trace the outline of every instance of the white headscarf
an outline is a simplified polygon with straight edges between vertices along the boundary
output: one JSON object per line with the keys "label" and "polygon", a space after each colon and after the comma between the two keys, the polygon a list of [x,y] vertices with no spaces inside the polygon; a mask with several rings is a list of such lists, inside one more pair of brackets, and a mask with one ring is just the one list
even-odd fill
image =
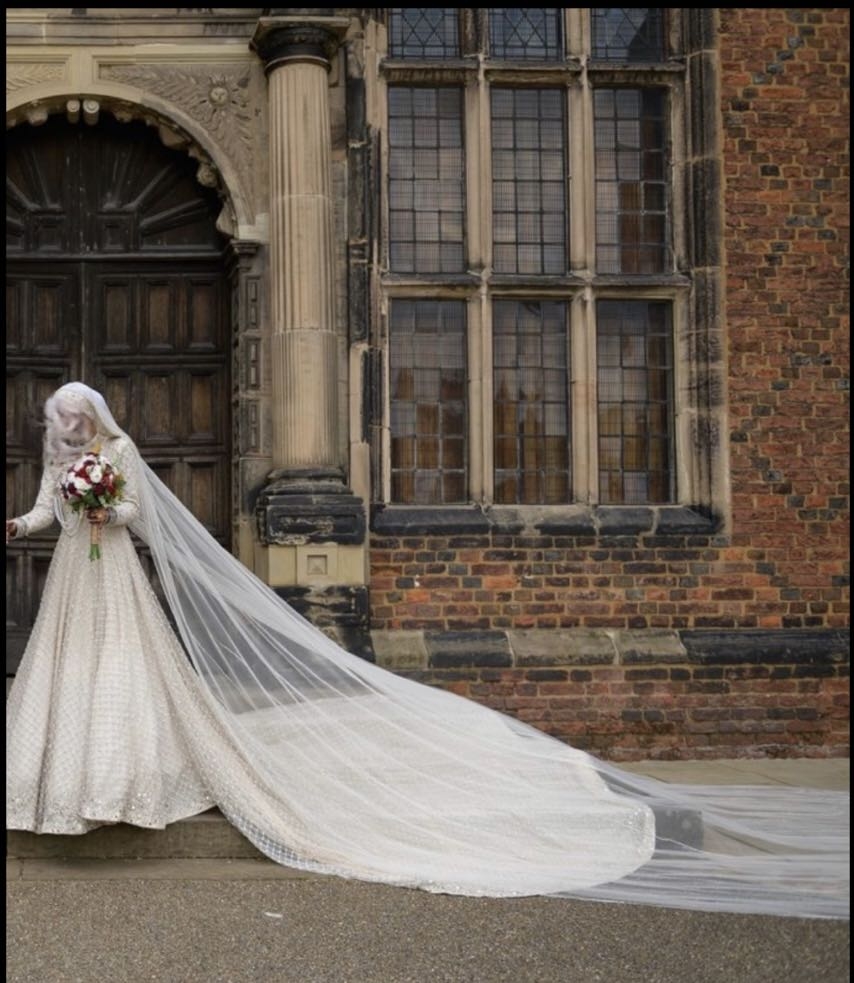
{"label": "white headscarf", "polygon": [[[57,389],[46,401],[44,409],[45,421],[44,455],[46,464],[55,464],[71,461],[94,444],[101,437],[114,437],[122,434],[103,397],[99,392],[80,382],[70,382]],[[87,421],[94,426],[94,434],[87,434]]]}

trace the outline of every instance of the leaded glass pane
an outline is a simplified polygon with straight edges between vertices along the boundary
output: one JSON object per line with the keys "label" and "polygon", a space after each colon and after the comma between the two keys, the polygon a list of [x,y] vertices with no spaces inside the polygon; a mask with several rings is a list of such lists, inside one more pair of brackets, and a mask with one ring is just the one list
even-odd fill
{"label": "leaded glass pane", "polygon": [[462,125],[462,94],[460,88],[425,88],[390,86],[389,91],[389,260],[392,271],[427,273],[458,272],[464,270],[464,238],[465,182]]}
{"label": "leaded glass pane", "polygon": [[666,132],[666,93],[661,89],[599,89],[594,94],[594,128],[595,154],[597,271],[601,273],[652,274],[669,271],[671,263],[669,232],[669,189],[666,178],[670,155]]}
{"label": "leaded glass pane", "polygon": [[489,13],[490,35],[490,53],[493,58],[508,59],[525,59],[556,60],[562,58],[561,8],[492,8]]}
{"label": "leaded glass pane", "polygon": [[566,155],[563,93],[556,89],[514,89],[492,88],[493,182],[493,268],[498,273],[559,274],[566,271]]}
{"label": "leaded glass pane", "polygon": [[602,300],[597,303],[599,497],[602,504],[665,503],[673,500],[673,459],[671,411],[672,389],[672,332],[670,303],[661,301],[632,301]]}
{"label": "leaded glass pane", "polygon": [[391,8],[389,24],[389,52],[392,57],[405,58],[446,59],[459,56],[458,8]]}
{"label": "leaded glass pane", "polygon": [[447,504],[465,502],[467,498],[467,451],[465,306],[463,302],[394,299],[391,305],[390,328],[391,458],[392,501],[402,504]]}
{"label": "leaded glass pane", "polygon": [[500,301],[493,305],[493,372],[494,408],[493,417],[495,502],[502,504],[560,504],[568,501],[570,487],[567,318],[565,302]]}
{"label": "leaded glass pane", "polygon": [[664,8],[591,8],[592,42],[592,57],[597,60],[629,62],[656,62],[664,60]]}

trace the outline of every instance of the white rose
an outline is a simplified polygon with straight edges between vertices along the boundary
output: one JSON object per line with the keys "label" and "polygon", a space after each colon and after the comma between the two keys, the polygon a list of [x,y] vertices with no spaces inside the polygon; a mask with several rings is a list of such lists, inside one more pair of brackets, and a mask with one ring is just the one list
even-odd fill
{"label": "white rose", "polygon": [[103,476],[103,469],[101,465],[96,465],[90,469],[89,474],[90,479],[93,484],[96,484],[100,482]]}
{"label": "white rose", "polygon": [[79,476],[74,479],[74,483],[78,493],[83,494],[91,489],[92,485],[86,478],[80,477]]}

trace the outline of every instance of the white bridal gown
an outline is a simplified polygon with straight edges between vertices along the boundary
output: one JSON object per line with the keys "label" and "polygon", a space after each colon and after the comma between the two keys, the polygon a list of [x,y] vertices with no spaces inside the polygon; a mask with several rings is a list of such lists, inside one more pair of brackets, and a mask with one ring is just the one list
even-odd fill
{"label": "white bridal gown", "polygon": [[[612,793],[579,752],[549,739],[545,761],[536,747],[515,762],[506,758],[507,743],[526,745],[527,728],[461,698],[400,679],[341,652],[354,666],[322,680],[307,650],[300,676],[314,676],[322,699],[294,698],[288,706],[230,707],[224,688],[216,699],[200,681],[165,616],[138,559],[127,526],[140,516],[135,482],[138,457],[130,439],[123,436],[103,441],[102,453],[125,473],[126,485],[114,522],[102,527],[101,559],[89,560],[90,528],[63,503],[63,522],[33,631],[9,696],[7,710],[7,828],[71,835],[117,821],[154,829],[217,805],[262,851],[281,863],[368,879],[465,894],[531,894],[589,885],[620,877],[649,859],[654,844],[654,820],[647,806]],[[62,469],[47,468],[34,509],[19,520],[27,535],[51,525]],[[405,689],[401,703],[363,677],[367,671]],[[532,839],[527,812],[536,800],[539,827]],[[406,705],[406,690],[428,701],[430,720],[419,703]],[[482,742],[481,760],[474,760],[466,746],[469,739]],[[430,731],[449,746],[432,748]],[[518,771],[511,795],[503,783]],[[282,776],[281,787],[271,787],[271,775]]]}
{"label": "white bridal gown", "polygon": [[[117,523],[102,527],[101,559],[89,560],[90,526],[64,505],[67,527],[61,532],[48,573],[37,619],[7,703],[7,827],[44,833],[77,834],[107,823],[123,822],[156,829],[214,805],[191,753],[185,730],[192,685],[186,659],[139,561],[126,525],[137,517],[138,503],[129,480],[124,500],[116,505]],[[35,508],[21,519],[29,535],[54,523],[54,502],[64,467],[45,470]],[[121,437],[105,441],[102,452],[123,469]]]}
{"label": "white bridal gown", "polygon": [[[848,917],[848,796],[809,789],[675,786],[633,776],[513,719],[455,695],[397,676],[348,653],[303,619],[216,542],[144,463],[131,439],[118,429],[100,395],[79,384],[69,385],[96,405],[104,438],[102,452],[126,474],[125,498],[117,507],[117,522],[102,529],[101,559],[89,561],[89,527],[62,505],[62,526],[33,631],[7,703],[7,828],[74,835],[116,821],[157,828],[215,805],[260,851],[281,864],[331,874],[452,894],[494,896],[556,895],[687,908],[840,918]],[[22,535],[46,528],[54,519],[60,470],[47,469],[34,509],[19,520]],[[173,632],[137,558],[128,526],[148,543],[180,638]]]}

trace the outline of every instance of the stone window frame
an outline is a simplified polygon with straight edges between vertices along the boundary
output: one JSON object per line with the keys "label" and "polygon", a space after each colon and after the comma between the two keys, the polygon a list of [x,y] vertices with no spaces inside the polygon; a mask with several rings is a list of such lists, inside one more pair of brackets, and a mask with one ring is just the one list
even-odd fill
{"label": "stone window frame", "polygon": [[[589,9],[563,8],[566,57],[559,62],[498,62],[484,53],[487,8],[461,10],[461,58],[438,61],[390,59],[385,53],[386,34],[382,19],[375,27],[377,73],[367,72],[367,123],[378,137],[374,145],[376,188],[381,203],[374,221],[370,342],[375,351],[374,372],[382,398],[372,400],[372,499],[376,515],[414,508],[391,502],[387,348],[389,303],[392,298],[462,299],[466,301],[470,359],[469,506],[438,506],[434,511],[481,512],[495,517],[502,509],[516,514],[536,511],[559,523],[561,515],[599,532],[601,515],[634,514],[639,530],[710,530],[727,525],[729,465],[726,443],[726,378],[722,321],[723,298],[721,168],[716,9],[667,9],[668,60],[657,64],[615,64],[588,60],[591,43]],[[490,320],[491,300],[504,299],[565,300],[570,308],[573,391],[572,434],[573,501],[560,506],[492,505],[491,373]],[[595,337],[594,303],[600,299],[666,300],[672,304],[674,340],[674,408],[675,496],[672,504],[598,506],[598,470],[596,462]],[[584,265],[561,276],[486,275],[490,244],[490,84],[566,86],[569,114],[589,129],[584,140],[568,140],[571,227],[568,242],[572,263],[583,253]],[[386,88],[394,84],[455,84],[463,87],[467,172],[482,177],[468,186],[467,207],[468,272],[436,276],[395,274],[388,269],[385,179],[388,158]],[[668,89],[672,159],[672,224],[673,272],[658,276],[597,275],[593,270],[592,156],[583,148],[592,146],[592,85],[655,85]],[[586,400],[584,412],[578,411],[580,397]]]}

